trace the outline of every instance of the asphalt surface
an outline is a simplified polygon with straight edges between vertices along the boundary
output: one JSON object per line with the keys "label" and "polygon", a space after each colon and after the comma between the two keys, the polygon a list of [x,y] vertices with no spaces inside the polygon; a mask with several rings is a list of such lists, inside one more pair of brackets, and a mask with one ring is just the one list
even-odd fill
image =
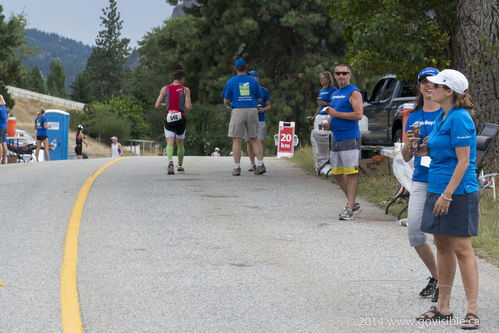
{"label": "asphalt surface", "polygon": [[[135,157],[121,160],[109,167],[95,182],[86,201],[79,231],[78,264],[78,288],[81,314],[85,332],[381,332],[460,331],[458,323],[421,325],[412,320],[434,303],[417,298],[418,293],[426,284],[427,273],[415,252],[408,245],[407,230],[378,208],[361,200],[362,212],[354,221],[338,221],[336,217],[345,204],[344,195],[338,187],[322,178],[311,176],[285,160],[266,158],[267,173],[259,177],[245,171],[249,166],[245,159],[241,177],[231,177],[232,159],[223,157],[186,157],[186,173],[167,176],[165,157]],[[110,159],[98,159],[0,166],[0,286],[0,326],[0,332],[61,332],[60,274],[66,228],[76,197],[85,180]],[[497,332],[499,307],[499,269],[479,260],[481,332]],[[453,293],[452,309],[459,320],[465,313],[465,298],[458,270]]]}

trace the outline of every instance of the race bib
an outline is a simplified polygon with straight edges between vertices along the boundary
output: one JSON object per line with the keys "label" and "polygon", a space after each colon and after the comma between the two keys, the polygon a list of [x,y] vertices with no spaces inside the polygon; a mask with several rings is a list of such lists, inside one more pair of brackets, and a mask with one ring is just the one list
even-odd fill
{"label": "race bib", "polygon": [[171,112],[167,114],[166,121],[169,123],[177,121],[182,119],[182,115],[181,112]]}
{"label": "race bib", "polygon": [[422,156],[420,165],[428,168],[429,168],[431,162],[431,158],[428,156]]}

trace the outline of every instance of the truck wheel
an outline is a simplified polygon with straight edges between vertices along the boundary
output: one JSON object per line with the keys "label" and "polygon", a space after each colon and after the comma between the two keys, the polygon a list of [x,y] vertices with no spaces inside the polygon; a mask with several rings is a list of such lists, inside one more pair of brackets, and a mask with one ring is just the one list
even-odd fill
{"label": "truck wheel", "polygon": [[393,135],[393,140],[394,144],[396,142],[402,142],[402,128],[401,130],[400,128],[396,130],[394,136]]}

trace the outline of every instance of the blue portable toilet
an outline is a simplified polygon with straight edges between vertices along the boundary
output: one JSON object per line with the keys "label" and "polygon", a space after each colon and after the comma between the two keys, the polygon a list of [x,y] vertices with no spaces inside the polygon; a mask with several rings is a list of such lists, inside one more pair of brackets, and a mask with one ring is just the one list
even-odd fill
{"label": "blue portable toilet", "polygon": [[48,125],[48,141],[52,148],[49,153],[51,160],[68,160],[68,148],[69,124],[70,114],[64,111],[50,109],[52,110],[46,110],[45,115],[47,119]]}

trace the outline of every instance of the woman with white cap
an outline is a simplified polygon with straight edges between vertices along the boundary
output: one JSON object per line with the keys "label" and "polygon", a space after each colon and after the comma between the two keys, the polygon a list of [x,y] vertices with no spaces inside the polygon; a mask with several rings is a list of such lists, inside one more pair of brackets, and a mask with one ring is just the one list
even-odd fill
{"label": "woman with white cap", "polygon": [[81,125],[78,125],[78,129],[76,135],[75,147],[74,147],[77,158],[78,159],[82,159],[82,146],[84,142],[87,148],[88,146],[88,145],[85,140],[87,137],[87,136],[83,134],[83,125],[79,124]]}
{"label": "woman with white cap", "polygon": [[111,137],[112,143],[111,147],[112,151],[112,158],[117,158],[122,157],[123,153],[123,149],[122,145],[118,142],[118,138],[116,136],[112,136],[114,137]]}
{"label": "woman with white cap", "polygon": [[428,180],[428,193],[424,208],[421,231],[434,234],[437,250],[439,285],[439,296],[437,304],[427,312],[418,317],[418,320],[450,320],[453,316],[450,310],[450,296],[456,269],[456,258],[459,265],[467,301],[467,311],[461,329],[475,329],[479,327],[478,310],[478,267],[472,244],[471,236],[476,236],[478,232],[478,209],[479,189],[475,168],[476,146],[476,130],[471,115],[473,108],[468,91],[468,81],[464,75],[456,70],[447,69],[434,76],[426,77],[429,81],[435,84],[432,100],[440,104],[443,110],[435,121],[433,130],[420,149],[428,152],[431,159]]}

